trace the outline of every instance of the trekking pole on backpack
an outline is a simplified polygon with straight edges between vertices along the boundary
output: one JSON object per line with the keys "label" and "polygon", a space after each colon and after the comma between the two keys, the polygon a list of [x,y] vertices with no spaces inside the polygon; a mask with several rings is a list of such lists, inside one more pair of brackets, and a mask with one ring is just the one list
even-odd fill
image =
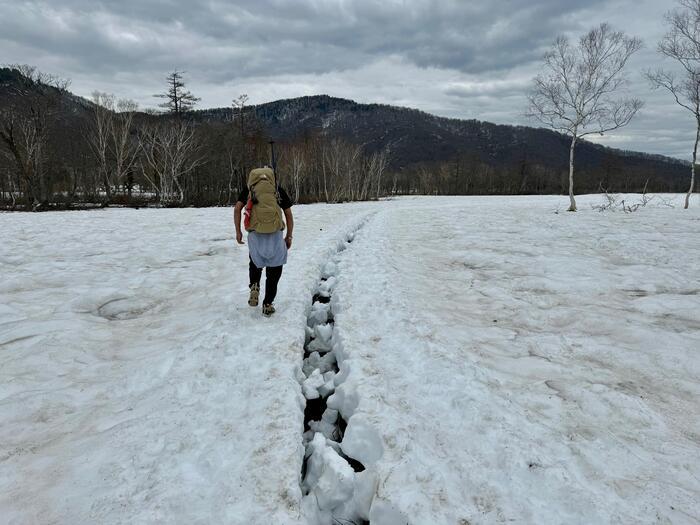
{"label": "trekking pole on backpack", "polygon": [[274,172],[275,170],[276,172],[276,161],[274,147],[274,141],[269,141],[271,158],[271,166]]}
{"label": "trekking pole on backpack", "polygon": [[271,166],[273,170],[275,176],[276,190],[279,194],[279,176],[277,172],[276,165],[276,161],[274,147],[274,141],[269,141],[270,146],[271,158]]}

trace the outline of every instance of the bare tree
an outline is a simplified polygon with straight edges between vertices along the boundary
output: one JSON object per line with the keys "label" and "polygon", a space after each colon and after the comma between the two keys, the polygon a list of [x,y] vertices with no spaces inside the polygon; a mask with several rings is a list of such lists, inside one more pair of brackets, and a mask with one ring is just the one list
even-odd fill
{"label": "bare tree", "polygon": [[93,112],[93,117],[88,134],[88,141],[95,156],[97,171],[98,186],[100,184],[104,187],[105,195],[105,205],[111,201],[112,189],[113,184],[112,177],[112,167],[109,159],[110,147],[110,140],[113,128],[115,101],[114,95],[97,91],[92,92]]}
{"label": "bare tree", "polygon": [[[232,100],[232,122],[238,118],[240,127],[241,136],[245,135],[244,134],[244,114],[247,103],[249,98],[247,94],[241,94],[240,96]],[[238,114],[238,117],[235,115]]]}
{"label": "bare tree", "polygon": [[330,183],[332,194],[330,201],[326,198],[327,202],[335,202],[347,200],[355,200],[361,189],[359,179],[362,169],[362,146],[342,141],[341,139],[335,138],[324,148],[323,166],[324,191],[327,195],[327,184]]}
{"label": "bare tree", "polygon": [[156,94],[155,97],[167,100],[158,106],[163,108],[168,112],[180,118],[183,113],[190,110],[202,99],[194,96],[190,91],[185,89],[184,72],[176,70],[167,76],[166,80],[168,84],[168,89],[166,93]]}
{"label": "bare tree", "polygon": [[111,202],[114,188],[121,185],[134,168],[138,151],[138,141],[132,137],[132,127],[134,115],[138,107],[134,101],[127,99],[116,100],[114,95],[97,91],[93,91],[92,96],[93,118],[87,132],[87,138],[96,160],[98,186],[103,186],[105,193],[104,206]]}
{"label": "bare tree", "polygon": [[0,126],[0,141],[6,146],[15,165],[17,176],[17,187],[25,186],[26,190],[27,203],[35,210],[48,202],[48,191],[45,178],[45,168],[46,124],[46,113],[33,107],[26,113],[15,111],[2,115],[2,126]]}
{"label": "bare tree", "polygon": [[248,158],[249,157],[245,139],[246,135],[245,116],[246,105],[249,98],[247,94],[241,94],[237,98],[232,100],[232,121],[235,125],[237,119],[239,133],[240,149],[239,160],[237,163],[239,170],[239,179],[238,184],[242,187],[246,185],[247,176]]}
{"label": "bare tree", "polygon": [[28,81],[32,83],[55,88],[61,91],[67,91],[71,84],[71,81],[54,75],[43,72],[34,66],[27,64],[7,64],[6,67],[18,71],[26,81]]}
{"label": "bare tree", "polygon": [[[5,107],[0,113],[0,145],[5,148],[5,157],[13,160],[15,176],[12,186],[18,193],[24,193],[27,205],[36,210],[48,204],[51,196],[52,181],[46,165],[47,152],[50,135],[49,124],[52,120],[59,102],[58,91],[65,90],[71,82],[42,72],[33,66],[22,64],[12,64],[7,67],[20,74],[18,84],[10,87],[11,97]],[[15,97],[19,102],[11,101]]]}
{"label": "bare tree", "polygon": [[197,154],[198,145],[196,141],[194,128],[191,123],[184,121],[178,121],[173,123],[154,122],[143,126],[139,135],[140,146],[145,162],[142,166],[144,176],[156,192],[161,203],[170,203],[175,197],[181,205],[186,198],[183,183],[185,177],[201,164],[201,159]]}
{"label": "bare tree", "polygon": [[575,46],[565,37],[559,37],[544,58],[545,72],[535,77],[533,87],[528,97],[529,103],[528,116],[557,131],[567,134],[571,139],[569,161],[569,183],[570,211],[577,211],[574,195],[574,171],[575,149],[578,141],[591,134],[603,134],[627,126],[643,104],[640,100],[632,98],[616,98],[616,94],[624,88],[627,81],[624,70],[629,58],[643,46],[640,39],[626,36],[623,32],[615,31],[607,24],[602,24],[581,37]]}
{"label": "bare tree", "polygon": [[293,200],[296,204],[299,200],[301,189],[301,185],[305,176],[306,157],[305,152],[301,145],[293,145],[290,152],[289,171],[292,184]]}
{"label": "bare tree", "polygon": [[[372,188],[373,196],[377,200],[380,196],[382,183],[389,159],[389,153],[388,149],[383,149],[383,150],[373,153],[370,158],[368,166],[367,181],[368,179],[368,188]],[[367,195],[366,193],[361,199],[366,199]]]}
{"label": "bare tree", "polygon": [[698,147],[700,140],[700,0],[678,0],[681,8],[667,13],[666,18],[669,30],[658,45],[658,50],[660,54],[677,62],[681,67],[680,74],[661,69],[647,72],[647,76],[655,89],[662,88],[670,92],[678,105],[692,113],[696,124],[696,134],[693,148],[690,185],[685,199],[684,208],[688,209],[690,197],[694,190]]}
{"label": "bare tree", "polygon": [[[122,184],[133,171],[139,150],[139,142],[132,137],[132,127],[134,115],[138,108],[137,103],[129,99],[120,99],[115,106],[117,111],[112,120],[111,132],[112,152],[114,160],[114,178],[117,185]],[[129,184],[129,199],[131,189]]]}

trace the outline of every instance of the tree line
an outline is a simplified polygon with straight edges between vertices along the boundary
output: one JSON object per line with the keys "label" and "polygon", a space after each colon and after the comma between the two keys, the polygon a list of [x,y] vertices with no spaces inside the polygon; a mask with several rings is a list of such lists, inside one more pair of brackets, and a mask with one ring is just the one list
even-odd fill
{"label": "tree line", "polygon": [[[167,77],[168,91],[155,96],[163,99],[163,113],[151,111],[140,112],[135,101],[96,91],[85,105],[82,119],[66,141],[66,103],[73,104],[67,91],[68,82],[48,76],[29,66],[12,65],[15,97],[0,122],[0,160],[0,197],[7,208],[35,210],[62,207],[122,205],[199,206],[232,204],[245,184],[248,171],[254,167],[270,163],[268,138],[255,113],[246,106],[247,96],[238,97],[231,106],[229,121],[200,123],[193,117],[192,110],[199,99],[186,89],[183,74],[177,70]],[[312,134],[278,145],[277,169],[291,197],[297,202],[364,200],[384,196],[388,151],[366,152],[363,147],[318,133]]]}
{"label": "tree line", "polygon": [[[232,102],[229,118],[214,122],[197,121],[192,110],[200,99],[188,91],[182,71],[173,71],[166,79],[166,90],[159,94],[161,112],[140,110],[134,101],[95,91],[89,103],[68,93],[69,82],[25,65],[12,65],[8,70],[12,96],[0,115],[0,204],[6,208],[39,210],[57,206],[120,205],[200,206],[233,204],[251,168],[269,163],[267,133],[243,94]],[[378,151],[315,131],[278,145],[278,175],[295,202],[371,200],[390,194],[449,194],[558,193],[568,190],[571,211],[576,211],[574,184],[577,145],[588,135],[609,133],[628,125],[644,104],[640,100],[625,96],[627,62],[642,46],[642,41],[602,24],[572,43],[567,37],[558,38],[543,59],[543,71],[535,78],[527,100],[529,117],[570,138],[568,173],[523,160],[515,164],[499,166],[472,155],[390,169],[392,151],[387,147]],[[645,71],[653,88],[667,90],[677,103],[694,115],[696,130],[686,208],[694,188],[698,144],[700,140],[700,0],[679,0],[679,8],[666,14],[667,32],[658,46],[659,54],[679,64],[679,74],[662,69]],[[649,177],[642,168],[625,178],[623,192],[644,187],[663,189],[663,184],[649,185]],[[596,188],[586,179],[586,168],[577,170],[584,180],[576,184],[586,192],[602,188],[605,177],[599,174]],[[615,163],[612,159],[602,172],[615,171]],[[74,107],[80,107],[77,121]]]}

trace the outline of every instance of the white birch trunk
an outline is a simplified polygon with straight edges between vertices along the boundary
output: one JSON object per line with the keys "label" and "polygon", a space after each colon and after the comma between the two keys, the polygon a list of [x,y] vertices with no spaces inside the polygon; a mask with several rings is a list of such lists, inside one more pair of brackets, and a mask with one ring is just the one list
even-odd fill
{"label": "white birch trunk", "polygon": [[694,146],[692,161],[691,174],[691,179],[690,186],[685,199],[684,209],[688,209],[690,197],[694,190],[697,158],[698,145],[700,141],[700,119],[697,123],[696,138]]}
{"label": "white birch trunk", "polygon": [[574,167],[575,149],[577,141],[577,137],[574,133],[572,140],[570,148],[569,165],[569,190],[570,206],[568,210],[572,212],[578,211],[577,210],[576,202],[574,196]]}

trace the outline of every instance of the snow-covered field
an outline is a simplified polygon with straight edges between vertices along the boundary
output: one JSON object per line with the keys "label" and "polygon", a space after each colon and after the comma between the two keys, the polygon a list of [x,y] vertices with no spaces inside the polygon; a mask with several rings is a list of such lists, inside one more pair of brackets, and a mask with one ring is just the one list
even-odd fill
{"label": "snow-covered field", "polygon": [[[581,213],[566,214],[564,197],[405,198],[387,202],[296,207],[295,244],[281,281],[276,316],[268,320],[247,305],[247,250],[234,243],[231,209],[129,210],[0,215],[0,524],[154,523],[317,524],[370,521],[373,525],[515,523],[700,523],[700,209],[648,207],[632,214],[591,211],[599,196],[580,198]],[[347,425],[341,444],[304,430],[304,395],[313,398],[319,388]],[[320,324],[313,344],[337,362],[335,374],[316,361],[301,363],[320,304],[311,305],[322,275],[335,322],[326,335]],[[322,372],[330,373],[327,385],[311,385]],[[344,456],[364,465],[355,473]]]}

